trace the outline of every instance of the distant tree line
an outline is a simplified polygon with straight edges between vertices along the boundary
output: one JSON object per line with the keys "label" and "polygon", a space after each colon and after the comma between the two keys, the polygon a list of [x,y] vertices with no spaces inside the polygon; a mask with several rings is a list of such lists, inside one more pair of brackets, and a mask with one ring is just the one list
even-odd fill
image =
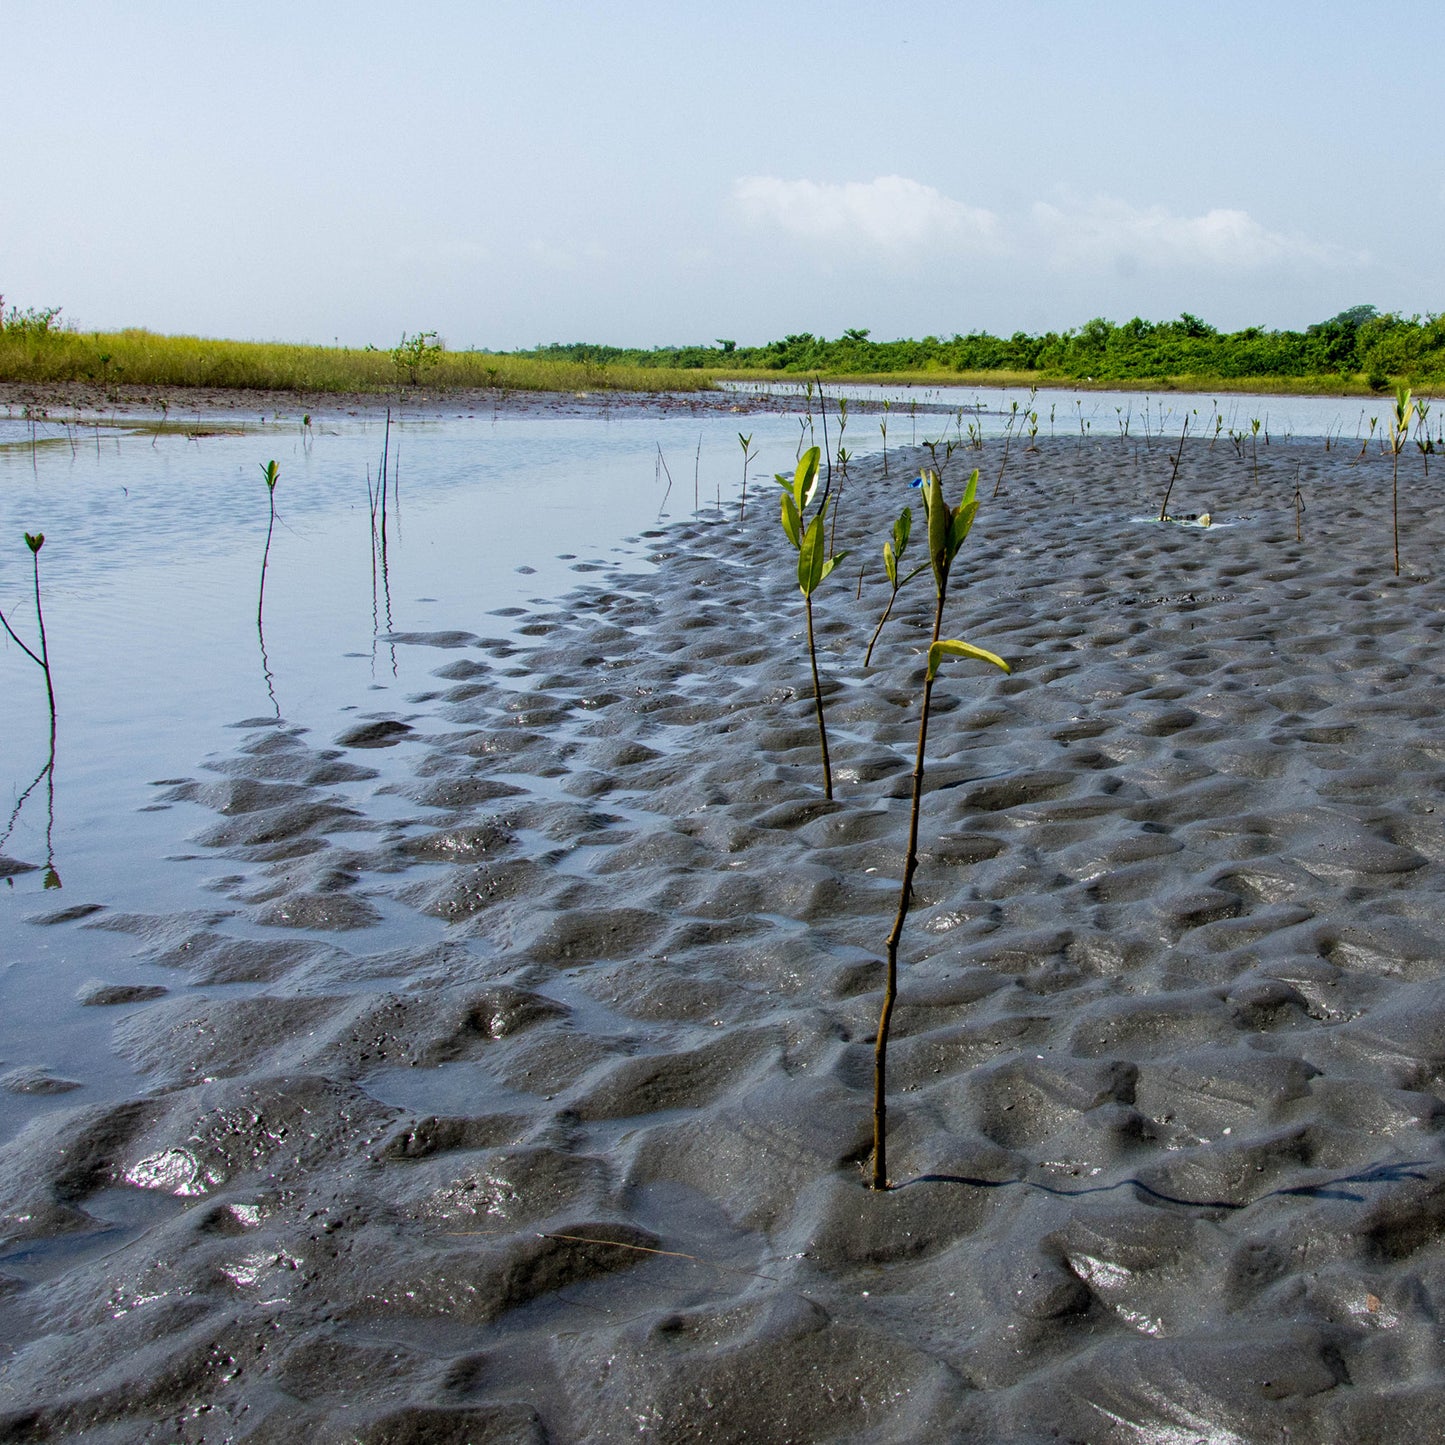
{"label": "distant tree line", "polygon": [[833,341],[807,333],[793,334],[757,347],[743,347],[723,338],[712,345],[624,348],[578,343],[541,346],[518,355],[598,365],[845,374],[902,373],[911,371],[1016,372],[1101,381],[1176,377],[1363,377],[1380,390],[1399,377],[1414,382],[1445,377],[1445,314],[1406,317],[1361,304],[1299,331],[1252,328],[1224,333],[1188,312],[1173,321],[1151,322],[1137,317],[1119,325],[1099,317],[1076,329],[1032,335],[1020,331],[1006,338],[983,332],[878,343],[866,329],[849,329]]}

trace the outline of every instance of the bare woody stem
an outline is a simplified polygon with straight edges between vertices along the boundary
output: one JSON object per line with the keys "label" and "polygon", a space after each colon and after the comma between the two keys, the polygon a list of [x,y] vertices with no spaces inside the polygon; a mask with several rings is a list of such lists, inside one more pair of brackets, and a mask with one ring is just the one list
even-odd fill
{"label": "bare woody stem", "polygon": [[[929,712],[934,679],[927,676],[923,694],[915,764],[913,774],[908,842],[896,916],[886,942],[886,970],[885,991],[875,1046],[874,1115],[874,1143],[871,1188],[884,1191],[889,1187],[886,1154],[886,1060],[891,1017],[897,997],[897,961],[899,945],[911,903],[912,885],[918,862],[917,850]],[[938,590],[932,638],[933,643],[939,641],[947,585],[943,582]]]}
{"label": "bare woody stem", "polygon": [[1393,533],[1394,547],[1394,575],[1398,577],[1400,573],[1398,510],[1398,464],[1399,452],[1398,447],[1394,451],[1392,485]]}
{"label": "bare woody stem", "polygon": [[819,673],[817,664],[812,603],[810,594],[805,594],[805,604],[810,662],[812,673],[815,707],[819,733],[826,800],[833,801],[830,759],[825,725]]}
{"label": "bare woody stem", "polygon": [[1167,509],[1173,487],[1176,481],[1181,461],[1184,444],[1188,432],[1189,418],[1186,413],[1179,446],[1172,458],[1172,466],[1171,477],[1162,502],[1158,520],[1162,523],[1168,520]]}

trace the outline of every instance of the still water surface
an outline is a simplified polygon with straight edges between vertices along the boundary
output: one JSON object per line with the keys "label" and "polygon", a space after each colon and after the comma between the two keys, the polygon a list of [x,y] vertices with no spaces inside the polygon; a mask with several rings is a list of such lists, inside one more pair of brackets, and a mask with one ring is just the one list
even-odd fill
{"label": "still water surface", "polygon": [[[360,718],[385,714],[432,726],[419,695],[437,688],[431,672],[462,654],[388,640],[389,635],[456,631],[503,637],[533,602],[552,605],[577,585],[644,570],[642,534],[713,503],[735,506],[744,467],[738,432],[754,436],[749,486],[771,499],[771,473],[791,468],[800,442],[817,438],[799,410],[768,414],[399,417],[390,428],[385,574],[377,569],[368,487],[376,488],[385,430],[380,416],[331,418],[305,429],[298,418],[197,418],[194,437],[153,427],[0,420],[0,606],[22,637],[34,641],[30,561],[21,532],[45,533],[40,568],[60,719],[51,798],[48,777],[24,797],[48,757],[48,716],[41,673],[8,638],[0,638],[0,825],[0,855],[38,865],[50,860],[63,887],[46,889],[43,868],[0,879],[0,1073],[32,1065],[60,1072],[85,1086],[58,1101],[72,1104],[133,1083],[105,1042],[117,1011],[78,1007],[74,994],[85,980],[154,981],[123,935],[32,921],[90,903],[117,911],[169,914],[217,906],[204,881],[224,867],[186,841],[214,817],[159,801],[158,780],[201,775],[206,757],[232,751],[241,721],[281,717],[322,746]],[[890,449],[975,422],[997,437],[1020,393],[891,391]],[[1228,398],[1229,417],[1271,414],[1278,434],[1353,433],[1356,403],[1325,399]],[[1114,398],[1057,393],[1034,404],[1062,435],[1082,417],[1095,438],[1117,435]],[[268,507],[261,464],[278,460],[277,520],[266,581],[263,660],[255,610]],[[1135,394],[1117,402],[1156,431],[1203,401],[1176,395],[1148,404]],[[57,1099],[0,1090],[0,1138]],[[878,416],[855,411],[844,439],[858,456],[879,449]],[[350,800],[374,814],[384,805],[367,782]],[[400,767],[389,754],[367,753],[365,763]],[[883,397],[880,388],[848,388],[850,397]]]}

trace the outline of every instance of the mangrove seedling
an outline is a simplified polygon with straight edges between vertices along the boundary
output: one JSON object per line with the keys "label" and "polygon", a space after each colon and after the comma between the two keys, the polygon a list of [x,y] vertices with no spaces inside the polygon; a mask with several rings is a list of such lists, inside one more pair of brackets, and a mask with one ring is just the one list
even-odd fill
{"label": "mangrove seedling", "polygon": [[1400,453],[1404,447],[1415,410],[1415,406],[1410,389],[1402,384],[1397,387],[1393,415],[1389,421],[1388,439],[1392,457],[1392,503],[1394,550],[1394,575],[1400,576],[1398,508],[1398,467]]}
{"label": "mangrove seedling", "polygon": [[885,399],[882,404],[883,414],[879,422],[882,439],[882,455],[883,475],[888,477],[888,458],[887,447],[888,417],[891,407],[890,399]]}
{"label": "mangrove seedling", "polygon": [[865,655],[864,666],[870,666],[872,653],[883,628],[891,614],[901,587],[927,563],[905,577],[900,577],[900,563],[910,540],[913,516],[911,507],[905,507],[893,524],[891,538],[883,543],[884,568],[892,589],[889,600],[871,638]]}
{"label": "mangrove seedling", "polygon": [[42,670],[45,682],[50,715],[50,727],[52,751],[54,746],[57,714],[52,674],[48,654],[48,644],[43,614],[39,568],[39,555],[45,541],[44,533],[30,534],[25,532],[24,540],[32,556],[34,605],[36,614],[39,652],[35,651],[20,638],[2,612],[0,612],[0,625],[21,650]]}
{"label": "mangrove seedling", "polygon": [[1172,463],[1171,477],[1162,501],[1158,520],[1162,523],[1168,520],[1167,508],[1178,473],[1182,458],[1182,454],[1189,427],[1189,415],[1186,413],[1179,444],[1171,459]]}
{"label": "mangrove seedling", "polygon": [[1302,519],[1305,509],[1305,505],[1300,482],[1301,464],[1297,462],[1293,502],[1295,513],[1297,538],[1297,542],[1302,543]]}
{"label": "mangrove seedling", "polygon": [[928,651],[912,787],[908,841],[896,915],[886,942],[885,990],[875,1046],[874,1111],[874,1142],[871,1187],[879,1191],[889,1188],[886,1155],[886,1059],[890,1023],[897,996],[897,966],[899,945],[911,902],[913,880],[918,864],[918,831],[924,777],[927,732],[932,691],[939,670],[947,657],[972,657],[1010,672],[1009,664],[995,654],[960,639],[940,639],[951,567],[977,516],[977,468],[970,477],[959,505],[951,508],[944,500],[941,480],[936,470],[924,473],[922,495],[926,514],[929,557],[935,579],[936,599],[931,641]]}
{"label": "mangrove seedling", "polygon": [[263,552],[258,593],[258,628],[262,625],[265,583],[276,514],[274,498],[275,487],[279,478],[278,463],[274,459],[261,466],[268,491],[269,515],[267,536]]}
{"label": "mangrove seedling", "polygon": [[993,492],[992,497],[997,498],[1001,487],[1008,459],[1015,424],[1018,420],[1019,404],[1015,399],[1012,404],[1012,408],[1006,429],[1003,456]]}
{"label": "mangrove seedling", "polygon": [[829,801],[833,799],[831,769],[817,659],[812,595],[847,553],[825,556],[825,526],[829,500],[826,492],[811,520],[806,514],[817,490],[821,449],[813,445],[802,455],[793,478],[777,473],[775,478],[782,488],[781,523],[787,540],[798,553],[797,578],[805,603],[807,636],[822,764],[825,796]]}
{"label": "mangrove seedling", "polygon": [[745,435],[739,432],[738,437],[743,454],[743,470],[739,520],[743,520],[745,513],[748,470],[751,460],[755,459],[756,453],[751,450],[753,438],[752,434]]}

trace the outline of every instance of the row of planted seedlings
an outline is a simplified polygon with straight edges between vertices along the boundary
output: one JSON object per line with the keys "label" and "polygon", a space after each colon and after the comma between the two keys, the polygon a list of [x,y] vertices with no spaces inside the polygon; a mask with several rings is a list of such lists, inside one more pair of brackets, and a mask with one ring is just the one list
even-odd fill
{"label": "row of planted seedlings", "polygon": [[[957,505],[947,502],[939,469],[923,469],[917,482],[925,515],[927,557],[908,572],[902,571],[913,535],[913,507],[905,505],[882,545],[883,564],[891,589],[888,603],[871,637],[865,662],[866,666],[902,588],[914,577],[931,570],[935,592],[932,626],[924,671],[911,790],[907,842],[895,916],[885,942],[885,984],[874,1049],[873,1149],[869,1181],[873,1190],[887,1190],[887,1054],[891,1021],[898,995],[898,954],[911,903],[913,882],[918,865],[919,828],[931,699],[941,668],[949,658],[972,658],[1009,672],[1009,664],[996,654],[962,639],[944,636],[944,617],[953,565],[971,530],[978,510],[978,470],[972,470]],[[820,450],[815,445],[802,454],[792,478],[780,473],[782,529],[791,548],[797,552],[797,583],[804,600],[808,646],[825,797],[833,799],[832,779],[823,696],[819,678],[813,608],[814,594],[848,553],[833,553],[827,531],[830,508],[837,509],[830,481],[820,489]]]}
{"label": "row of planted seedlings", "polygon": [[[935,465],[923,470],[914,484],[920,491],[926,523],[927,556],[907,573],[902,569],[913,535],[913,508],[905,505],[882,545],[883,563],[890,589],[887,602],[870,638],[863,662],[867,666],[904,585],[925,571],[933,573],[935,603],[922,687],[904,863],[894,921],[886,939],[884,994],[875,1041],[874,1100],[874,1141],[869,1183],[874,1190],[888,1189],[886,1068],[890,1026],[897,999],[899,950],[912,899],[912,886],[918,863],[919,824],[925,776],[927,735],[933,690],[943,664],[950,658],[971,658],[1010,672],[1009,664],[994,653],[964,640],[942,636],[953,565],[971,530],[978,511],[979,469],[972,470],[957,505],[945,500],[937,443],[925,443]],[[787,541],[797,555],[797,582],[804,601],[807,639],[825,798],[833,799],[831,764],[815,637],[813,597],[848,553],[834,553],[828,523],[831,508],[835,533],[838,499],[833,495],[831,473],[819,492],[821,451],[815,445],[800,455],[794,475],[776,474],[781,490],[781,525]],[[1408,388],[1399,388],[1389,423],[1388,454],[1392,460],[1394,571],[1399,576],[1399,459],[1421,410]],[[1171,471],[1158,516],[1160,522],[1172,521],[1167,508],[1178,475],[1191,422],[1186,414],[1171,462]],[[1304,501],[1296,480],[1294,502],[1298,537]],[[1008,457],[1007,441],[993,495],[999,494]],[[1206,513],[1194,520],[1208,528],[1211,519]],[[946,446],[945,464],[951,458],[955,443]],[[751,440],[740,436],[746,458]]]}

